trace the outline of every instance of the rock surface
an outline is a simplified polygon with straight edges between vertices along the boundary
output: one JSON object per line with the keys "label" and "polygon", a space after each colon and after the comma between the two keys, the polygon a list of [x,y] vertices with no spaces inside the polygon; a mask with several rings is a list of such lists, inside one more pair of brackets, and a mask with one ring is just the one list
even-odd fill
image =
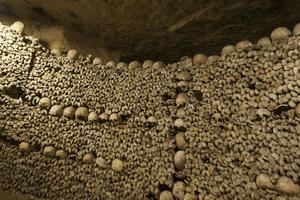
{"label": "rock surface", "polygon": [[121,60],[128,62],[135,60],[143,60],[147,58],[155,60],[159,59],[165,62],[176,62],[184,55],[191,56],[203,52],[210,54],[219,53],[221,48],[228,44],[234,44],[244,39],[254,42],[260,38],[269,34],[273,28],[283,25],[295,25],[300,16],[299,12],[300,6],[293,0],[276,1],[272,0],[248,0],[242,1],[238,0],[226,1],[214,0],[208,1],[202,0],[198,1],[192,0],[164,0],[142,1],[136,0],[119,2],[99,0],[78,0],[74,1],[64,0],[41,1],[31,0],[0,0],[0,22],[7,19],[9,24],[20,17],[25,23],[25,32],[40,38],[49,44],[50,48],[75,48],[85,55],[91,54],[104,57],[108,62],[111,58],[116,61]]}

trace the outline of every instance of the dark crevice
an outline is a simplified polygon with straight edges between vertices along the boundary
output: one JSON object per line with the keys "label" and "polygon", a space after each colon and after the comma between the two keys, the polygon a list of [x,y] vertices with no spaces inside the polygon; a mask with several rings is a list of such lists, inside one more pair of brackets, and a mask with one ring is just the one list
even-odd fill
{"label": "dark crevice", "polygon": [[219,124],[219,128],[222,130],[225,130],[225,126],[222,124],[220,126]]}
{"label": "dark crevice", "polygon": [[0,72],[0,77],[3,77],[7,75],[7,72]]}
{"label": "dark crevice", "polygon": [[232,162],[234,165],[238,166],[242,165],[241,164],[240,160],[236,159],[235,158]]}
{"label": "dark crevice", "polygon": [[123,121],[127,121],[130,117],[130,115],[120,115],[120,120]]}
{"label": "dark crevice", "polygon": [[116,69],[116,73],[117,75],[121,75],[123,71],[122,69]]}
{"label": "dark crevice", "polygon": [[165,92],[162,96],[163,101],[166,101],[173,98],[172,97],[170,94],[166,93]]}
{"label": "dark crevice", "polygon": [[[120,124],[125,124],[128,120],[130,117],[130,115],[120,115],[120,121],[119,119]],[[104,122],[103,119],[102,122]]]}
{"label": "dark crevice", "polygon": [[207,155],[203,155],[201,158],[204,164],[205,163],[210,163],[209,157]]}
{"label": "dark crevice", "polygon": [[20,143],[16,140],[10,137],[4,136],[5,135],[0,135],[0,142],[5,143],[3,144],[14,146],[18,146],[19,144]]}
{"label": "dark crevice", "polygon": [[188,130],[184,127],[175,127],[176,132],[186,132]]}
{"label": "dark crevice", "polygon": [[169,130],[171,131],[170,132],[173,137],[175,137],[178,132],[181,132],[177,130],[174,128]]}
{"label": "dark crevice", "polygon": [[41,145],[37,143],[34,143],[32,146],[32,151],[35,152],[39,152],[41,149]]}
{"label": "dark crevice", "polygon": [[186,177],[180,177],[175,175],[177,174],[173,174],[173,180],[175,183],[179,181],[184,182],[186,179]]}
{"label": "dark crevice", "polygon": [[176,146],[174,150],[176,152],[182,150],[180,149]]}
{"label": "dark crevice", "polygon": [[36,96],[40,98],[42,98],[42,94],[40,92],[36,92]]}
{"label": "dark crevice", "polygon": [[292,108],[288,105],[280,105],[276,107],[273,111],[274,115],[279,115],[283,112],[286,112]]}
{"label": "dark crevice", "polygon": [[248,88],[252,90],[255,90],[256,88],[255,83],[252,83],[248,85]]}
{"label": "dark crevice", "polygon": [[56,22],[57,20],[53,17],[47,13],[45,11],[42,7],[38,6],[34,7],[31,9],[38,15],[44,17],[50,21],[52,22]]}
{"label": "dark crevice", "polygon": [[200,91],[193,91],[193,95],[198,101],[202,101],[203,97],[203,93]]}
{"label": "dark crevice", "polygon": [[159,184],[159,188],[160,192],[167,190],[171,190],[171,189],[168,185],[164,184]]}
{"label": "dark crevice", "polygon": [[15,99],[19,99],[24,93],[23,89],[19,87],[13,86],[5,88],[4,87],[3,94],[10,97],[11,98]]}
{"label": "dark crevice", "polygon": [[39,40],[40,43],[43,47],[48,48],[49,48],[48,42],[44,40]]}
{"label": "dark crevice", "polygon": [[28,70],[27,79],[27,81],[29,77],[31,72],[32,72],[33,69],[35,64],[35,51],[32,55],[31,61],[30,62],[30,66]]}
{"label": "dark crevice", "polygon": [[76,154],[69,154],[68,158],[71,160],[75,161],[76,159]]}
{"label": "dark crevice", "polygon": [[24,43],[28,45],[31,45],[32,44],[32,40],[29,39],[25,37],[24,36],[23,41]]}
{"label": "dark crevice", "polygon": [[77,119],[81,121],[86,121],[86,118],[83,116],[78,116]]}
{"label": "dark crevice", "polygon": [[157,200],[157,199],[154,194],[150,193],[148,193],[148,195],[147,193],[145,197],[149,200]]}
{"label": "dark crevice", "polygon": [[[6,104],[4,100],[5,99],[0,99],[0,105],[5,105]],[[1,129],[0,131],[1,133]],[[1,96],[1,95],[0,94],[0,96]]]}

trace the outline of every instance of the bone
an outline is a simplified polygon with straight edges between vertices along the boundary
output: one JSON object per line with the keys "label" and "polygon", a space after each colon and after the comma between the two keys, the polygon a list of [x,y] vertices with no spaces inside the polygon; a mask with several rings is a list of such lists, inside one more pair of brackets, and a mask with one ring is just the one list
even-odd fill
{"label": "bone", "polygon": [[30,151],[30,147],[29,143],[25,142],[21,142],[19,145],[19,150],[22,152],[29,152]]}
{"label": "bone", "polygon": [[183,151],[177,151],[174,156],[174,161],[175,165],[178,170],[183,170],[185,168],[185,164],[186,160],[185,157],[185,152]]}
{"label": "bone", "polygon": [[106,121],[109,120],[109,116],[105,113],[103,113],[99,115],[99,119],[102,121]]}
{"label": "bone", "polygon": [[158,122],[157,118],[154,116],[150,116],[147,120],[147,122],[153,125],[157,124]]}
{"label": "bone", "polygon": [[187,91],[189,89],[190,85],[191,84],[187,81],[181,81],[177,83],[177,88],[178,88],[182,91]]}
{"label": "bone", "polygon": [[57,56],[57,57],[62,55],[62,53],[61,49],[60,49],[55,48],[53,49],[49,52],[53,55]]}
{"label": "bone", "polygon": [[277,43],[285,42],[287,41],[292,34],[292,33],[288,28],[284,27],[279,27],[275,29],[274,29],[271,34],[271,40],[274,42],[279,42]]}
{"label": "bone", "polygon": [[248,49],[252,46],[254,45],[249,41],[248,40],[244,40],[239,42],[236,44],[236,50],[244,50]]}
{"label": "bone", "polygon": [[93,60],[93,65],[102,65],[103,64],[103,60],[99,57],[95,57]]}
{"label": "bone", "polygon": [[54,147],[52,146],[46,146],[43,151],[43,154],[48,157],[54,157],[56,153],[56,151]]}
{"label": "bone", "polygon": [[179,93],[176,98],[176,105],[178,106],[182,106],[188,103],[189,102],[189,98],[186,93]]}
{"label": "bone", "polygon": [[87,154],[85,154],[82,159],[83,163],[88,164],[90,164],[94,162],[95,158],[95,156],[93,154],[89,153]]}
{"label": "bone", "polygon": [[271,189],[275,187],[274,186],[271,182],[271,181],[270,177],[266,174],[259,174],[256,178],[256,184],[258,188],[267,188]]}
{"label": "bone", "polygon": [[152,65],[152,69],[155,71],[157,71],[165,67],[165,65],[162,61],[158,61],[156,62]]}
{"label": "bone", "polygon": [[64,107],[63,115],[68,118],[74,118],[76,110],[74,107],[70,106],[65,108]]}
{"label": "bone", "polygon": [[173,195],[176,199],[183,199],[185,195],[185,186],[184,182],[180,181],[179,181],[177,182],[173,185],[172,191]]}
{"label": "bone", "polygon": [[299,36],[300,34],[300,23],[299,23],[294,27],[293,32],[294,37],[295,36]]}
{"label": "bone", "polygon": [[176,119],[174,123],[174,126],[178,129],[182,129],[186,127],[186,125],[183,119]]}
{"label": "bone", "polygon": [[108,62],[107,62],[106,66],[108,66],[110,68],[115,68],[116,67],[116,63],[114,61],[110,61]]}
{"label": "bone", "polygon": [[95,112],[90,112],[88,116],[88,121],[98,121],[99,117],[97,113]]}
{"label": "bone", "polygon": [[196,65],[203,64],[207,62],[207,56],[203,54],[198,54],[194,56],[193,59],[193,64]]}
{"label": "bone", "polygon": [[[17,187],[25,193],[47,199],[152,199],[159,199],[166,190],[172,190],[170,198],[177,199],[198,199],[195,194],[199,195],[199,199],[255,199],[298,198],[300,161],[298,153],[300,128],[299,121],[299,49],[299,36],[288,34],[288,39],[283,42],[267,38],[248,48],[235,46],[226,56],[207,57],[207,62],[193,65],[191,58],[186,57],[177,63],[169,64],[155,72],[152,62],[142,70],[131,70],[121,62],[115,68],[100,64],[92,65],[92,56],[80,56],[76,61],[60,56],[54,56],[35,39],[30,36],[20,34],[5,25],[0,32],[0,154],[0,170],[3,176],[0,182],[0,189],[15,191]],[[48,111],[56,105],[63,106],[63,117],[59,113],[56,118]],[[76,108],[84,107],[83,117],[74,119]],[[120,168],[112,161],[117,158],[122,163]],[[87,121],[92,118],[97,119],[97,113],[100,120]],[[22,150],[22,142],[28,143],[29,147],[25,145]],[[181,95],[185,97],[183,101],[178,100]],[[184,182],[184,191],[179,186]]]}
{"label": "bone", "polygon": [[236,47],[232,45],[228,45],[224,47],[223,47],[221,51],[221,55],[224,56],[230,55],[232,53],[237,49],[234,48]]}
{"label": "bone", "polygon": [[38,106],[42,109],[44,109],[48,110],[50,108],[51,104],[51,100],[48,98],[44,97],[42,98],[41,98],[38,104]]}
{"label": "bone", "polygon": [[176,113],[176,117],[181,118],[185,118],[186,116],[186,112],[184,108],[180,108],[178,109],[177,109]]}
{"label": "bone", "polygon": [[147,69],[152,68],[153,62],[152,60],[145,60],[143,63],[142,67],[143,69]]}
{"label": "bone", "polygon": [[107,161],[103,158],[96,158],[96,161],[95,161],[98,166],[103,169],[109,168],[108,167]]}
{"label": "bone", "polygon": [[293,180],[285,176],[283,176],[279,178],[276,185],[276,189],[284,193],[291,194],[300,194],[300,186],[294,183]]}
{"label": "bone", "polygon": [[87,108],[85,107],[80,107],[76,109],[75,114],[75,118],[81,120],[87,120],[88,118],[89,113]]}
{"label": "bone", "polygon": [[176,134],[175,139],[176,145],[179,149],[183,150],[186,149],[187,145],[187,144],[184,133],[182,132],[180,132]]}
{"label": "bone", "polygon": [[64,109],[62,105],[53,105],[50,109],[49,114],[55,116],[62,116],[63,112]]}
{"label": "bone", "polygon": [[11,26],[11,29],[19,33],[22,33],[24,29],[24,24],[22,22],[18,21],[14,22]]}
{"label": "bone", "polygon": [[298,104],[295,108],[295,113],[298,118],[300,118],[300,104]]}
{"label": "bone", "polygon": [[116,113],[112,113],[109,117],[109,120],[112,122],[117,122],[119,119],[118,115]]}
{"label": "bone", "polygon": [[208,62],[211,63],[217,62],[220,58],[221,57],[217,55],[213,55],[208,57]]}
{"label": "bone", "polygon": [[268,37],[264,37],[262,38],[257,41],[257,45],[262,48],[267,49],[272,47],[272,45],[271,41]]}
{"label": "bone", "polygon": [[124,62],[119,62],[116,67],[118,69],[123,70],[127,68],[128,68],[128,64]]}
{"label": "bone", "polygon": [[128,68],[131,69],[137,69],[142,67],[141,63],[138,61],[132,61],[131,63],[130,61]]}
{"label": "bone", "polygon": [[124,164],[122,160],[118,159],[114,159],[112,162],[112,163],[111,167],[113,171],[118,172],[122,172],[124,167]]}
{"label": "bone", "polygon": [[187,193],[186,193],[183,200],[197,200],[198,198],[195,194]]}
{"label": "bone", "polygon": [[191,72],[185,71],[181,71],[183,72],[178,73],[176,77],[178,80],[185,81],[191,81],[192,77],[190,73]]}
{"label": "bone", "polygon": [[57,150],[55,154],[55,158],[56,157],[59,159],[65,159],[67,156],[68,155],[67,152],[66,152],[63,150]]}
{"label": "bone", "polygon": [[164,190],[166,191],[161,192],[159,198],[159,200],[174,200],[172,193],[170,191]]}
{"label": "bone", "polygon": [[79,54],[77,50],[73,49],[69,50],[67,53],[67,57],[72,60],[76,60],[79,56]]}

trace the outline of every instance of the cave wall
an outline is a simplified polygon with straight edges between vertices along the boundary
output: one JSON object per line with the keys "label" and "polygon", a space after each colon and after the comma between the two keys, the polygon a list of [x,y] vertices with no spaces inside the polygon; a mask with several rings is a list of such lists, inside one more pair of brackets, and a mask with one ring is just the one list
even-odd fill
{"label": "cave wall", "polygon": [[[122,60],[128,62],[132,60],[144,60],[148,58],[154,60],[162,60],[169,63],[177,61],[183,56],[191,56],[200,52],[210,55],[218,53],[222,47],[228,44],[234,44],[246,38],[253,42],[266,35],[276,27],[284,24],[289,28],[299,20],[299,13],[300,5],[293,0],[236,0],[222,1],[218,0],[206,1],[187,0],[143,1],[126,1],[118,2],[103,0],[78,0],[74,1],[64,0],[41,1],[37,0],[1,0],[0,12],[2,21],[9,16],[11,20],[8,24],[12,23],[12,20],[20,19],[25,22],[28,28],[32,24],[39,24],[25,30],[28,34],[40,37],[46,42],[50,42],[50,46],[57,45],[67,48],[71,47],[77,49],[84,55],[90,54],[105,57],[107,61],[112,60],[117,61]],[[62,26],[54,37],[47,32],[57,26]],[[52,42],[58,38],[58,42]]]}

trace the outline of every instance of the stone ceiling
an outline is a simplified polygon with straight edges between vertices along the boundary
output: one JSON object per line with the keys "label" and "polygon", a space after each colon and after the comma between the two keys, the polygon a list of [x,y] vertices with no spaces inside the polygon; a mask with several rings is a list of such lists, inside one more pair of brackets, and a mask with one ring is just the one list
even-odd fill
{"label": "stone ceiling", "polygon": [[108,0],[0,0],[0,22],[5,23],[11,23],[15,20],[24,21],[26,26],[25,33],[33,35],[39,38],[51,48],[57,47],[62,48],[76,48],[83,54],[92,54],[117,61],[121,60],[125,61],[138,60],[142,61],[146,59],[161,60],[167,62],[175,62],[183,56],[192,56],[197,53],[214,54],[219,54],[221,48],[228,44],[234,44],[241,40],[247,39],[254,42],[261,37],[269,35],[273,28],[280,26],[286,26],[290,28],[300,20],[300,4],[295,0],[150,0],[128,0],[124,1]]}

